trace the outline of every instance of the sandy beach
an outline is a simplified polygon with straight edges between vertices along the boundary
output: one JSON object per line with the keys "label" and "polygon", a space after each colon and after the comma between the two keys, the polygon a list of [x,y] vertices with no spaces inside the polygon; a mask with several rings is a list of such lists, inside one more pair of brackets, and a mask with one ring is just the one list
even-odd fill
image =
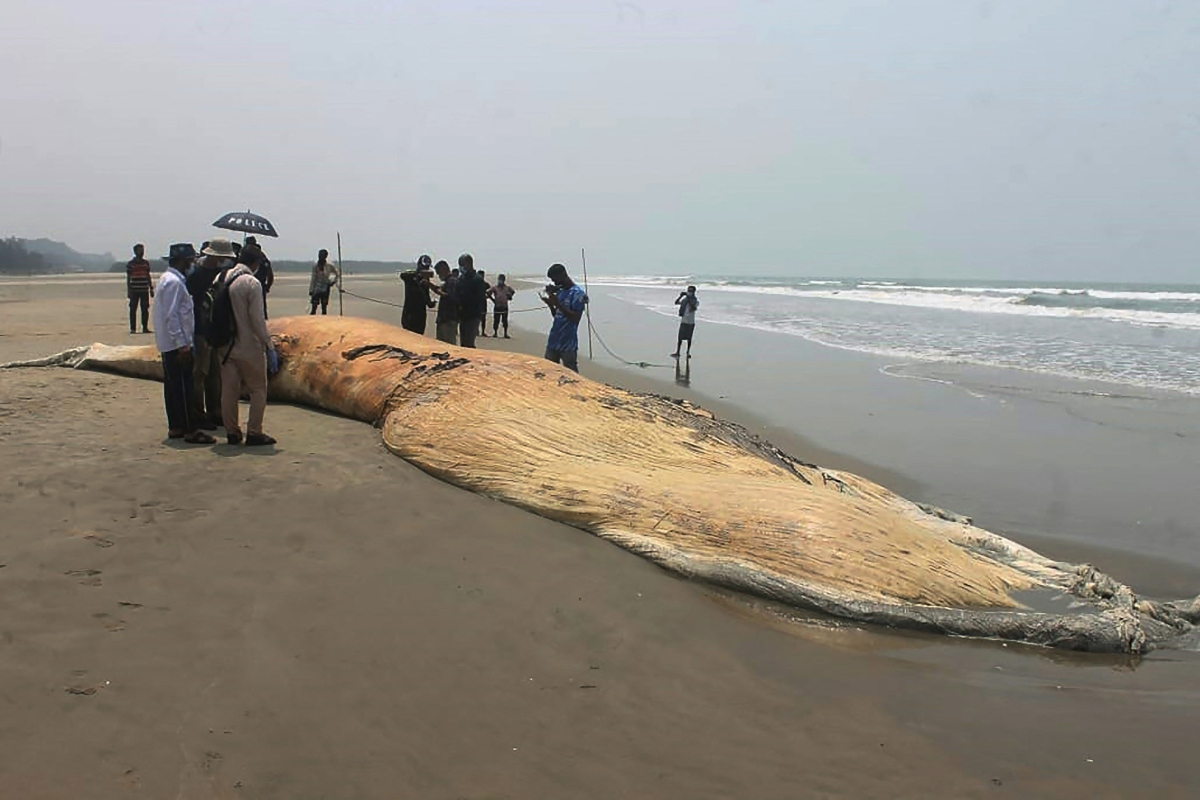
{"label": "sandy beach", "polygon": [[[159,384],[65,369],[0,371],[0,460],[4,521],[0,544],[0,796],[19,798],[145,797],[396,798],[1194,797],[1200,789],[1193,742],[1200,706],[1200,655],[1166,650],[1135,661],[846,626],[684,581],[588,534],[443,484],[386,452],[370,426],[303,408],[272,404],[265,425],[280,445],[263,453],[224,445],[194,448],[167,442]],[[1055,508],[1031,504],[1007,517],[988,480],[1020,497],[1028,487],[1002,478],[1024,455],[1015,444],[984,461],[934,438],[920,454],[883,434],[899,408],[915,409],[865,391],[853,361],[828,355],[819,372],[827,392],[848,392],[843,411],[821,410],[819,428],[807,431],[738,398],[755,386],[751,368],[737,389],[707,393],[700,360],[690,387],[665,374],[585,362],[583,373],[623,387],[686,396],[750,427],[798,457],[866,475],[903,493],[943,502],[1059,557],[1091,561],[1148,591],[1197,593],[1199,564],[1182,556],[1180,506],[1152,522],[1150,553],[1121,551],[1116,534],[1095,536],[1078,489]],[[34,357],[95,341],[144,344],[148,337],[128,334],[121,276],[0,279],[0,362]],[[272,317],[304,311],[307,276],[284,275],[270,296]],[[480,339],[480,346],[542,350],[541,314],[518,314],[512,340]],[[402,298],[398,280],[352,277],[354,290],[392,303]],[[398,308],[346,297],[346,313],[398,323]],[[1172,442],[1161,451],[1177,464],[1191,457]],[[1059,539],[1040,522],[1065,520]],[[1075,458],[1088,455],[1083,440],[1069,443]],[[534,304],[526,291],[514,307]]]}

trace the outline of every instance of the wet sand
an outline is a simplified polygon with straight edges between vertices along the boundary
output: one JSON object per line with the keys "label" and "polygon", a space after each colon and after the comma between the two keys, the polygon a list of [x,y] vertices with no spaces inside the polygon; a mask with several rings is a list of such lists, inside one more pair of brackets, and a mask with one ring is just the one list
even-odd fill
{"label": "wet sand", "polygon": [[[1162,652],[1137,662],[863,629],[788,611],[680,580],[587,534],[442,484],[382,450],[377,432],[362,424],[291,406],[270,406],[266,429],[281,440],[274,452],[178,447],[166,441],[159,384],[66,369],[0,372],[0,493],[5,509],[0,551],[0,797],[472,797],[1192,797],[1199,788],[1192,741],[1200,707],[1200,661],[1193,652]],[[146,341],[127,333],[121,281],[0,281],[0,361],[37,356],[82,343]],[[860,471],[901,489],[902,475],[818,448],[795,432],[774,430],[770,438],[801,457]],[[285,276],[271,295],[273,315],[303,308],[305,279]],[[587,373],[640,390],[670,388],[654,379],[584,366]],[[397,322],[399,309],[348,299],[347,312]],[[364,294],[398,301],[395,279],[357,280]],[[518,330],[516,340],[479,343],[538,349],[541,338]],[[765,422],[730,407],[716,409],[761,430]]]}

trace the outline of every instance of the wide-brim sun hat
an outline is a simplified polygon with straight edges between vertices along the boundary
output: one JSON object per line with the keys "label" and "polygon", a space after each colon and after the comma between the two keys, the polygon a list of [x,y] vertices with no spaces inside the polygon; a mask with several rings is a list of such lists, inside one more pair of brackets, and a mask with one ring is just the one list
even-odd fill
{"label": "wide-brim sun hat", "polygon": [[200,251],[200,254],[206,256],[213,256],[223,258],[236,258],[238,254],[235,250],[232,243],[229,239],[217,237],[210,241],[207,246]]}

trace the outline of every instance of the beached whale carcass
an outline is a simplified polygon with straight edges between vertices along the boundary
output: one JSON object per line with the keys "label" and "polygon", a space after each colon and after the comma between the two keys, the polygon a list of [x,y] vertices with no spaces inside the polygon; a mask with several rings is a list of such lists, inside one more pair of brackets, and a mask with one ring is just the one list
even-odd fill
{"label": "beached whale carcass", "polygon": [[[1193,635],[1200,618],[1200,600],[1174,604],[1150,601],[1090,567],[1058,563],[959,518],[916,505],[863,478],[806,464],[695,406],[661,397],[631,393],[592,381],[533,356],[453,347],[379,322],[359,318],[297,317],[269,321],[284,366],[270,382],[271,399],[309,405],[380,426],[386,447],[435,477],[599,535],[679,574],[796,606],[854,620],[962,636],[994,638],[1089,651],[1140,652]],[[7,367],[61,365],[152,378],[161,374],[154,347],[111,347],[98,344]],[[1061,595],[1050,612],[1026,607],[1027,597]]]}

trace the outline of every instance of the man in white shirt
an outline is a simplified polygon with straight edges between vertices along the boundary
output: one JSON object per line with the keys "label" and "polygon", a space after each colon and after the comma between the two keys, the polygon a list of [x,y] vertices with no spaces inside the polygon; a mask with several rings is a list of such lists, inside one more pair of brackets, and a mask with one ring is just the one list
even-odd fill
{"label": "man in white shirt", "polygon": [[198,429],[198,421],[190,417],[188,403],[192,390],[194,319],[193,301],[187,290],[184,274],[196,259],[196,252],[192,243],[177,243],[170,246],[169,255],[163,258],[168,262],[168,268],[159,281],[157,302],[153,305],[154,336],[163,361],[164,395],[168,425],[168,437],[192,444],[215,444],[216,439]]}
{"label": "man in white shirt", "polygon": [[680,358],[683,342],[687,341],[687,358],[690,358],[690,353],[695,325],[695,314],[700,302],[696,296],[696,286],[687,286],[686,292],[682,292],[674,303],[679,306],[680,323],[676,350],[670,357]]}

